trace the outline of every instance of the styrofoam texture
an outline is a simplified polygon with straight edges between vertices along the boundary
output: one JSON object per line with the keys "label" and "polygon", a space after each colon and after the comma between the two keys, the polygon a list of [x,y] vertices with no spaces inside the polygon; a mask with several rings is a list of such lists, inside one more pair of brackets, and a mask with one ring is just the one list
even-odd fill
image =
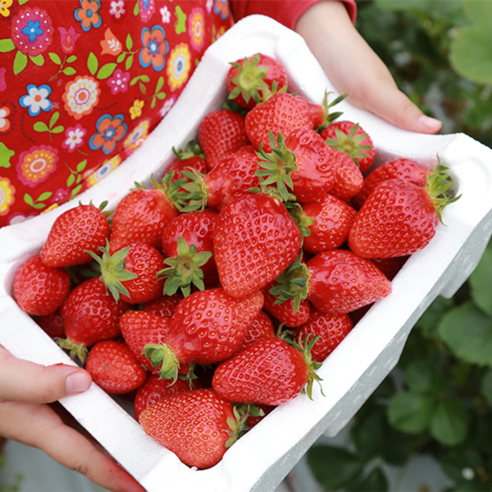
{"label": "styrofoam texture", "polygon": [[[85,394],[64,398],[62,403],[89,432],[150,492],[180,492],[197,488],[204,492],[241,491],[269,491],[274,489],[320,435],[334,436],[350,419],[396,364],[412,326],[437,295],[452,296],[475,268],[491,235],[492,223],[492,150],[463,134],[433,136],[411,133],[397,128],[343,100],[336,108],[344,112],[343,118],[359,122],[375,143],[377,164],[398,157],[408,157],[427,167],[437,163],[437,155],[449,167],[462,198],[447,207],[443,215],[445,225],[439,225],[435,237],[427,247],[410,258],[394,280],[392,294],[374,305],[319,369],[324,396],[316,386],[312,401],[304,394],[279,407],[229,449],[220,463],[208,470],[194,470],[182,464],[177,457],[147,436],[133,418],[95,384]],[[62,212],[79,203],[109,201],[108,209],[112,209],[136,182],[149,182],[151,176],[160,179],[173,156],[172,147],[181,148],[196,135],[199,123],[205,114],[220,107],[226,96],[225,77],[231,61],[260,52],[277,58],[288,70],[289,88],[320,104],[325,90],[338,94],[300,36],[267,17],[251,16],[239,22],[208,49],[186,88],[170,112],[141,146],[117,169],[101,182],[72,201],[45,215],[0,230],[0,343],[16,356],[45,365],[62,362],[73,364],[67,355],[25,314],[20,311],[11,295],[11,285],[16,269],[25,259],[39,252],[53,222]]]}

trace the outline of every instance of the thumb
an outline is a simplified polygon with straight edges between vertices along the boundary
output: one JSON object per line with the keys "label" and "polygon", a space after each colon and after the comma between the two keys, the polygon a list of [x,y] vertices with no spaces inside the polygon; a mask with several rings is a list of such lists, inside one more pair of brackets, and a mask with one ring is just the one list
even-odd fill
{"label": "thumb", "polygon": [[58,400],[63,397],[83,392],[90,387],[92,380],[88,372],[76,366],[60,364],[44,366],[13,357],[5,348],[0,346],[0,400],[13,400],[37,403],[50,403]]}

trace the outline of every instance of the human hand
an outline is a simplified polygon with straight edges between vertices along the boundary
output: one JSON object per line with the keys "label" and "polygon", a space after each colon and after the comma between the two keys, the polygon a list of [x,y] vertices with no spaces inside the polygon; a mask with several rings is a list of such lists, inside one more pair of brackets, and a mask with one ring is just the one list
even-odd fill
{"label": "human hand", "polygon": [[386,66],[356,30],[342,2],[327,0],[318,3],[309,8],[298,20],[296,30],[303,38],[341,95],[348,94],[347,100],[355,106],[373,113],[392,124],[410,131],[431,134],[438,132],[443,124],[438,120],[427,116],[399,90],[391,74]]}
{"label": "human hand", "polygon": [[9,353],[4,347],[0,346],[0,436],[41,449],[57,462],[68,468],[81,473],[97,484],[112,491],[137,492],[144,492],[143,487],[117,463],[104,453],[103,449],[89,436],[81,433],[65,423],[55,410],[55,406],[50,404],[65,396],[81,393],[89,388],[92,381],[90,375],[83,369],[73,366],[59,364],[46,367],[16,358]]}

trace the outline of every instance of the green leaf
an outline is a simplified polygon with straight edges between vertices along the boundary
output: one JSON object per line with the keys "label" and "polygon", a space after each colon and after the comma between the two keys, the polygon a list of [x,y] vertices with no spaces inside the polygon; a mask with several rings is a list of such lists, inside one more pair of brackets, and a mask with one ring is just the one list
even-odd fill
{"label": "green leaf", "polygon": [[482,379],[481,384],[480,390],[482,395],[486,400],[491,407],[492,405],[492,369],[488,369]]}
{"label": "green leaf", "polygon": [[139,82],[139,88],[142,94],[145,95],[147,91],[147,87],[141,82]]}
{"label": "green leaf", "polygon": [[124,52],[122,53],[120,53],[117,58],[117,62],[120,63],[125,59],[126,55],[126,53]]}
{"label": "green leaf", "polygon": [[74,75],[76,72],[76,70],[72,67],[67,67],[62,70],[62,73],[68,76]]}
{"label": "green leaf", "polygon": [[52,116],[50,120],[49,127],[51,128],[55,125],[58,120],[60,116],[60,114],[59,112],[55,112]]}
{"label": "green leaf", "polygon": [[313,474],[319,483],[327,490],[335,490],[348,484],[360,476],[364,468],[365,462],[355,455],[343,448],[324,445],[314,445],[307,451],[307,461]]}
{"label": "green leaf", "polygon": [[415,325],[419,326],[422,329],[423,335],[430,338],[438,338],[437,326],[442,317],[446,314],[446,312],[452,308],[454,304],[454,300],[445,298],[441,296],[438,296],[422,315]]}
{"label": "green leaf", "polygon": [[11,167],[10,159],[15,155],[15,151],[12,150],[7,147],[4,143],[0,141],[0,167],[9,168]]}
{"label": "green leaf", "polygon": [[443,389],[445,382],[442,375],[432,361],[421,359],[412,362],[405,368],[405,372],[407,383],[411,391],[415,393],[431,395]]}
{"label": "green leaf", "polygon": [[126,38],[126,48],[129,50],[131,50],[133,46],[133,41],[130,33],[129,33]]}
{"label": "green leaf", "polygon": [[82,185],[78,185],[72,190],[71,194],[71,198],[73,198],[81,191]]}
{"label": "green leaf", "polygon": [[488,2],[478,2],[469,0],[463,2],[463,6],[466,13],[471,20],[474,25],[479,29],[483,31],[489,31],[492,24],[492,3]]}
{"label": "green leaf", "polygon": [[93,52],[91,52],[88,57],[87,64],[89,70],[92,75],[95,75],[98,69],[99,64],[98,60],[96,56]]}
{"label": "green leaf", "polygon": [[28,61],[28,57],[20,51],[17,51],[17,53],[14,60],[14,75],[18,75],[20,73],[26,68]]}
{"label": "green leaf", "polygon": [[156,93],[158,93],[163,86],[164,84],[164,79],[163,77],[159,77],[159,78],[156,85],[155,92]]}
{"label": "green leaf", "polygon": [[74,174],[70,174],[68,178],[66,183],[67,187],[71,187],[74,184],[75,180],[75,176]]}
{"label": "green leaf", "polygon": [[39,66],[43,66],[45,62],[44,58],[42,54],[40,54],[36,56],[30,56],[31,61],[36,65]]}
{"label": "green leaf", "polygon": [[134,55],[132,54],[126,59],[125,66],[126,70],[128,70],[132,67]]}
{"label": "green leaf", "polygon": [[463,442],[467,434],[469,422],[469,415],[467,409],[461,401],[449,398],[440,401],[434,412],[430,425],[430,431],[432,436],[442,444],[450,446],[455,446]]}
{"label": "green leaf", "polygon": [[388,491],[388,481],[381,467],[375,467],[362,481],[357,483],[355,486],[351,486],[347,487],[347,490],[355,492],[359,491],[368,492],[384,492]]}
{"label": "green leaf", "polygon": [[77,164],[76,170],[80,173],[81,172],[86,168],[87,163],[87,159],[84,160]]}
{"label": "green leaf", "polygon": [[53,193],[48,191],[43,193],[38,197],[37,201],[44,201],[51,197]]}
{"label": "green leaf", "polygon": [[103,65],[97,74],[97,78],[100,79],[106,79],[110,77],[113,73],[117,66],[117,64],[115,63],[109,63],[104,65]]}
{"label": "green leaf", "polygon": [[64,131],[65,127],[61,125],[60,125],[58,126],[57,126],[51,130],[52,133],[57,134],[62,133]]}
{"label": "green leaf", "polygon": [[76,61],[78,57],[76,55],[72,55],[67,59],[67,63],[72,63]]}
{"label": "green leaf", "polygon": [[49,131],[49,129],[47,125],[43,122],[42,122],[39,121],[34,123],[33,128],[36,132],[44,132]]}
{"label": "green leaf", "polygon": [[435,408],[435,404],[431,398],[410,392],[400,392],[393,396],[388,407],[388,416],[390,424],[402,431],[414,434],[422,432],[429,426]]}
{"label": "green leaf", "polygon": [[34,207],[32,208],[38,209],[42,209],[46,207],[46,204],[42,203],[36,203],[32,205]]}
{"label": "green leaf", "polygon": [[51,52],[49,52],[48,55],[53,63],[58,64],[56,65],[61,65],[62,63],[61,59],[58,54]]}
{"label": "green leaf", "polygon": [[30,0],[19,0],[19,5],[22,5],[28,2]]}
{"label": "green leaf", "polygon": [[162,92],[160,92],[156,94],[157,99],[162,100],[166,98],[166,93]]}
{"label": "green leaf", "polygon": [[475,304],[492,317],[492,295],[490,295],[490,280],[492,277],[492,248],[486,248],[479,263],[469,278],[470,292],[472,298]]}
{"label": "green leaf", "polygon": [[12,51],[16,48],[11,38],[0,39],[0,53],[4,53]]}
{"label": "green leaf", "polygon": [[25,203],[31,206],[35,205],[34,204],[34,201],[32,197],[27,193],[25,194],[24,195],[24,199]]}
{"label": "green leaf", "polygon": [[133,14],[136,16],[138,16],[140,10],[139,9],[139,0],[137,0],[137,1],[135,5],[133,10]]}
{"label": "green leaf", "polygon": [[472,303],[467,303],[448,312],[443,318],[438,327],[438,331],[442,339],[457,357],[474,364],[492,366],[492,318],[478,309]]}

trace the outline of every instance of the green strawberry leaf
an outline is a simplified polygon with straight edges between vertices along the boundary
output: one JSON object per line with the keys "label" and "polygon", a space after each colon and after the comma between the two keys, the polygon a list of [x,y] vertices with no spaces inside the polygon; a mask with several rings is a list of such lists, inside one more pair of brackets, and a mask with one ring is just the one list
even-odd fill
{"label": "green strawberry leaf", "polygon": [[435,404],[432,398],[411,392],[405,391],[395,394],[391,400],[388,409],[388,416],[390,424],[396,428],[405,432],[414,434],[422,432],[427,429],[430,424],[435,408]]}
{"label": "green strawberry leaf", "polygon": [[476,305],[489,315],[492,316],[492,297],[489,290],[490,284],[490,280],[492,277],[492,250],[490,247],[485,250],[479,263],[469,278],[470,292],[472,299]]}
{"label": "green strawberry leaf", "polygon": [[436,367],[435,364],[430,361],[422,359],[412,361],[405,369],[405,374],[408,386],[412,392],[424,395],[432,395],[442,390],[445,385],[445,381],[442,375]]}
{"label": "green strawberry leaf", "polygon": [[480,392],[490,406],[492,406],[492,368],[488,369],[483,378],[481,382]]}
{"label": "green strawberry leaf", "polygon": [[389,490],[388,483],[386,476],[381,467],[377,466],[360,482],[358,482],[352,486],[347,487],[347,491],[359,492],[357,491],[372,492],[385,492]]}
{"label": "green strawberry leaf", "polygon": [[469,414],[466,408],[462,402],[455,399],[448,398],[439,402],[433,414],[430,424],[430,431],[432,436],[441,443],[448,446],[455,446],[463,442],[468,432],[469,418]]}

